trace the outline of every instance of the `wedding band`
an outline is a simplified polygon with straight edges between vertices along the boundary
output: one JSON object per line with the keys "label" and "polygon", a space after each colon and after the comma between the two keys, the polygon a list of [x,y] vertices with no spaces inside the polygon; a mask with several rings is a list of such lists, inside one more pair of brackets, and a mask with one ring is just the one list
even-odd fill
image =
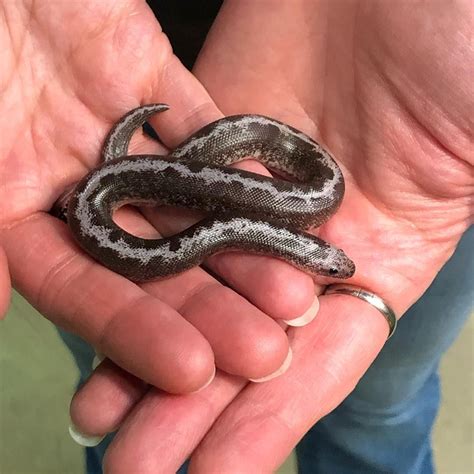
{"label": "wedding band", "polygon": [[387,340],[392,336],[396,329],[397,323],[396,315],[392,309],[381,297],[362,288],[343,284],[336,284],[334,285],[329,285],[324,293],[325,295],[336,294],[343,294],[353,296],[365,301],[377,309],[385,318],[389,326],[389,334]]}

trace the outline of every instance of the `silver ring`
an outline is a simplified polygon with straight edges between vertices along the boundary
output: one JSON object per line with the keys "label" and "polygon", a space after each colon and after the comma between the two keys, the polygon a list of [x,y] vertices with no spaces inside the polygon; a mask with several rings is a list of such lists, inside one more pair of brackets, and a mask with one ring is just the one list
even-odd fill
{"label": "silver ring", "polygon": [[385,318],[389,326],[389,333],[387,340],[392,336],[396,329],[397,325],[397,319],[395,313],[389,305],[381,298],[375,294],[368,291],[362,288],[343,284],[337,284],[333,285],[329,285],[324,293],[325,295],[336,294],[344,294],[354,296],[367,302],[377,309]]}

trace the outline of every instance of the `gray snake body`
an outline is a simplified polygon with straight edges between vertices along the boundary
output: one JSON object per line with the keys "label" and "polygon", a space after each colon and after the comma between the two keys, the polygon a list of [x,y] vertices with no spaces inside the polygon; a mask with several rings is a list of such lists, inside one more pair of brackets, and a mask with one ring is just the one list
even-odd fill
{"label": "gray snake body", "polygon": [[[85,176],[75,188],[68,202],[67,221],[80,246],[107,267],[135,281],[145,281],[167,277],[198,265],[207,257],[217,252],[237,249],[281,258],[309,273],[348,279],[355,271],[354,265],[344,252],[301,230],[323,224],[338,209],[344,193],[344,181],[341,171],[331,156],[307,135],[278,121],[263,116],[245,115],[226,117],[204,127],[181,144],[169,156],[143,155],[126,156],[132,133],[153,114],[168,109],[164,104],[153,104],[132,110],[114,126],[106,140],[103,150],[104,163]],[[128,233],[116,225],[112,219],[113,211],[125,203],[174,205],[209,211],[212,215],[179,234],[164,239],[142,239]],[[272,170],[297,181],[292,183],[226,167],[246,157],[255,158]]]}

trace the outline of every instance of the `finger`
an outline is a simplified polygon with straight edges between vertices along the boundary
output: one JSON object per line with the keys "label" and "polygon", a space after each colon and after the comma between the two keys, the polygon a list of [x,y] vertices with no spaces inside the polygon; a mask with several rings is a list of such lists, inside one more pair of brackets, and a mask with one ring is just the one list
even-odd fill
{"label": "finger", "polygon": [[11,285],[9,272],[7,259],[4,251],[0,246],[0,320],[4,318],[7,312],[8,307],[10,302],[11,289]]}
{"label": "finger", "polygon": [[[148,389],[148,387],[108,360],[99,366],[74,396],[70,410],[72,422],[80,432],[88,436],[102,436],[117,429],[126,418],[132,408],[140,399]],[[290,351],[284,363],[280,368],[271,375],[260,379],[262,382],[280,375],[288,369],[292,359],[292,352]],[[222,348],[217,345],[217,352],[221,351],[223,353],[233,348],[233,344],[224,344]],[[245,366],[242,371],[246,370]]]}
{"label": "finger", "polygon": [[133,472],[144,474],[160,472],[176,472],[189,456],[229,401],[233,399],[245,384],[241,379],[218,373],[212,384],[200,392],[182,396],[170,396],[152,389],[137,405],[120,429],[106,453],[103,464],[105,472],[117,474]]}
{"label": "finger", "polygon": [[111,360],[105,359],[95,370],[92,377],[78,390],[71,401],[70,410],[71,419],[76,429],[85,436],[100,437],[119,428],[125,418],[135,405],[143,396],[149,388],[146,383],[115,365]]}
{"label": "finger", "polygon": [[66,226],[55,218],[39,213],[2,232],[0,236],[11,265],[11,271],[14,284],[27,299],[53,322],[59,326],[80,336],[120,366],[147,382],[171,392],[194,391],[205,385],[214,373],[214,360],[212,351],[208,343],[196,329],[169,306],[148,294],[136,285],[106,269],[81,253],[73,241]]}
{"label": "finger", "polygon": [[156,78],[152,81],[150,95],[145,98],[148,103],[159,102],[168,104],[171,108],[163,113],[151,117],[150,122],[158,133],[160,139],[169,149],[173,149],[181,142],[201,127],[222,117],[221,113],[205,89],[192,73],[183,66],[176,56],[171,56]]}
{"label": "finger", "polygon": [[203,276],[196,274],[187,275],[178,279],[171,279],[160,285],[147,286],[147,291],[162,298],[167,302],[180,298],[173,290],[173,284],[185,289],[190,296],[179,308],[179,312],[203,334],[213,349],[216,366],[228,373],[256,379],[268,376],[281,368],[288,355],[289,350],[288,341],[285,332],[279,325],[232,290],[225,287],[209,277],[203,282]]}
{"label": "finger", "polygon": [[281,465],[294,447],[315,422],[333,409],[349,394],[381,348],[388,334],[388,325],[380,313],[367,303],[349,296],[322,296],[320,314],[314,322],[300,330],[290,330],[290,338],[295,357],[293,366],[281,377],[261,385],[251,385],[237,397],[218,419],[209,433],[193,455],[190,472],[214,472],[222,465],[232,465],[232,472],[271,472]]}

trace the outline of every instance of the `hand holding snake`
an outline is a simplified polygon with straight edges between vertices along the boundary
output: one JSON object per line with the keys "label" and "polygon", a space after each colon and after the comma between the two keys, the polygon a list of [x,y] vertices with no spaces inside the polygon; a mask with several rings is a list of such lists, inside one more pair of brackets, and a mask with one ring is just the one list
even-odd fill
{"label": "hand holding snake", "polygon": [[[217,255],[210,263],[209,269],[232,283],[233,291],[199,268],[160,282],[139,286],[107,269],[80,250],[66,225],[47,213],[55,200],[68,185],[75,182],[100,163],[100,151],[105,137],[117,118],[137,104],[161,100],[174,106],[165,116],[152,119],[163,140],[171,150],[203,126],[222,117],[202,86],[173,56],[146,5],[137,1],[134,6],[103,2],[87,8],[69,2],[42,7],[34,12],[39,22],[38,30],[27,29],[28,17],[17,2],[1,5],[6,17],[18,18],[10,27],[17,41],[4,47],[9,54],[5,59],[6,82],[2,106],[2,150],[0,171],[1,223],[0,240],[6,254],[14,286],[46,317],[59,326],[87,341],[129,373],[171,392],[193,391],[203,386],[214,375],[216,356],[222,369],[247,377],[259,378],[278,370],[290,351],[286,334],[268,314],[275,318],[288,319],[300,316],[313,304],[314,294],[312,278],[277,259],[237,255]],[[136,236],[157,231],[139,214],[124,209],[117,212],[117,219]],[[141,151],[164,155],[168,151],[138,135],[129,153]],[[148,49],[137,63],[135,36],[137,32]],[[134,93],[133,103],[117,104],[117,95],[127,96]],[[70,34],[66,39],[58,24],[71,24]],[[20,93],[26,88],[29,92],[28,100],[23,100]],[[115,34],[124,40],[120,45],[112,42]],[[64,62],[68,67],[56,70],[57,64]],[[78,38],[89,38],[91,42],[81,43]],[[9,29],[1,23],[6,38]],[[163,71],[159,80],[155,79],[157,71]],[[114,15],[107,14],[113,4]],[[109,57],[115,58],[112,66],[108,62]],[[95,35],[99,23],[101,34]],[[45,48],[33,47],[40,42]],[[35,71],[35,80],[28,74]],[[13,103],[22,106],[8,108]]]}
{"label": "hand holding snake", "polygon": [[[194,269],[185,276],[137,287],[79,254],[66,227],[45,213],[63,187],[93,167],[105,132],[119,115],[135,104],[161,100],[174,104],[176,115],[156,120],[157,129],[171,150],[200,127],[221,117],[201,87],[178,67],[149,12],[138,1],[110,11],[104,1],[79,10],[67,1],[51,11],[35,11],[38,29],[16,31],[18,20],[9,29],[11,37],[25,40],[40,34],[39,45],[64,49],[34,51],[23,41],[23,48],[7,47],[15,59],[4,63],[23,78],[20,84],[30,92],[22,113],[12,106],[1,116],[5,140],[2,158],[3,207],[1,241],[7,254],[14,283],[51,320],[80,334],[114,359],[101,367],[109,372],[96,373],[74,407],[74,419],[86,433],[104,433],[123,423],[120,436],[107,458],[108,467],[127,468],[141,461],[151,469],[177,466],[194,450],[196,466],[205,470],[233,455],[243,471],[249,464],[271,471],[280,461],[274,454],[288,452],[306,429],[342,399],[373,359],[386,338],[387,326],[378,313],[356,299],[323,297],[317,320],[307,328],[289,333],[295,356],[290,372],[266,385],[243,388],[239,379],[218,375],[210,388],[196,396],[169,397],[156,390],[148,391],[119,366],[154,384],[178,391],[200,388],[210,376],[211,351],[199,332],[180,321],[175,307],[193,324],[216,331],[212,351],[220,351],[219,362],[248,377],[245,366],[255,367],[271,353],[273,362],[257,366],[262,376],[278,367],[287,354],[287,343],[260,312]],[[452,250],[467,221],[468,172],[465,166],[468,138],[463,133],[470,80],[457,59],[469,64],[456,35],[415,38],[418,16],[385,14],[383,5],[368,11],[356,3],[328,13],[316,7],[302,24],[286,21],[298,13],[271,10],[273,20],[261,25],[262,14],[247,9],[263,7],[265,2],[228,2],[195,71],[226,114],[249,112],[244,105],[252,102],[254,111],[291,123],[324,141],[349,171],[345,204],[319,235],[329,242],[338,242],[357,262],[360,282],[390,300],[399,314],[418,297]],[[232,256],[212,261],[227,280],[271,314],[288,318],[309,307],[312,281],[299,272],[276,261]],[[434,3],[423,15],[433,14],[433,23],[447,21],[447,31],[457,31],[466,16],[459,7],[451,17],[439,14]],[[112,392],[118,397],[107,403],[109,419],[100,418],[94,410],[104,413],[93,394]],[[225,351],[237,339],[246,345],[238,362]],[[436,103],[444,113],[441,125],[423,106]],[[3,99],[18,100],[19,83],[12,82]],[[133,95],[135,102],[117,105],[117,91]],[[257,432],[262,435],[258,451],[247,440]],[[144,230],[136,216],[126,215],[133,228]],[[448,152],[439,145],[455,138],[456,145]],[[178,425],[194,436],[175,437]],[[66,23],[72,31],[65,37],[57,26]],[[226,327],[231,325],[233,336],[223,342]],[[267,27],[271,24],[280,34],[273,38]],[[362,30],[350,18],[364,19]],[[430,54],[447,55],[441,63]],[[159,368],[162,362],[173,368],[167,372]],[[335,58],[331,69],[323,58]],[[40,72],[30,84],[30,71]],[[181,349],[194,348],[193,358]],[[173,96],[169,84],[182,93]],[[239,314],[242,332],[233,317]],[[269,55],[265,46],[281,55]],[[283,96],[287,106],[279,111]],[[172,290],[178,286],[183,298]],[[185,107],[190,96],[196,101]],[[16,8],[11,2],[1,8]],[[216,320],[205,319],[215,312]],[[234,79],[239,76],[238,92]]]}
{"label": "hand holding snake", "polygon": [[[416,12],[399,11],[395,16],[387,4],[372,5],[356,2],[325,10],[321,4],[311,11],[295,7],[270,10],[265,2],[229,2],[212,30],[195,71],[227,114],[250,112],[245,104],[258,105],[258,112],[288,122],[303,130],[316,130],[344,166],[346,182],[346,198],[339,212],[318,234],[327,241],[340,241],[347,253],[357,259],[358,283],[385,297],[400,315],[426,289],[438,267],[448,258],[469,218],[470,172],[467,157],[469,138],[465,135],[466,103],[472,104],[472,95],[459,93],[468,91],[469,75],[462,72],[469,56],[456,35],[442,36],[420,35],[420,26],[428,15],[433,24],[452,32],[467,26],[460,3],[453,18],[440,15],[434,3]],[[152,390],[138,402],[132,415],[124,418],[123,432],[106,457],[109,468],[144,460],[154,466],[175,468],[180,464],[173,455],[158,456],[172,446],[165,433],[173,430],[171,422],[152,426],[171,410],[183,414],[172,421],[200,432],[204,438],[196,450],[194,442],[180,442],[183,451],[194,451],[193,468],[203,472],[215,470],[231,460],[237,471],[273,471],[308,428],[348,394],[385,342],[388,328],[376,310],[354,298],[323,296],[316,321],[306,327],[288,331],[295,357],[288,373],[264,385],[245,385],[220,373],[209,388],[191,399],[171,400]],[[77,420],[94,433],[92,392],[100,387],[99,377],[78,396]],[[455,143],[461,144],[455,157],[432,139],[432,133],[454,145],[449,130],[454,131]],[[444,120],[422,108],[427,104],[442,107]],[[209,410],[214,414],[215,421],[210,431],[207,421]],[[257,433],[260,439],[258,449],[252,441]],[[151,421],[137,423],[145,413]],[[444,68],[448,57],[453,68]],[[198,417],[199,410],[206,411],[206,416]],[[136,450],[143,442],[148,447]],[[287,107],[279,109],[283,99]],[[83,406],[89,400],[89,412]],[[135,451],[131,459],[125,453]]]}

